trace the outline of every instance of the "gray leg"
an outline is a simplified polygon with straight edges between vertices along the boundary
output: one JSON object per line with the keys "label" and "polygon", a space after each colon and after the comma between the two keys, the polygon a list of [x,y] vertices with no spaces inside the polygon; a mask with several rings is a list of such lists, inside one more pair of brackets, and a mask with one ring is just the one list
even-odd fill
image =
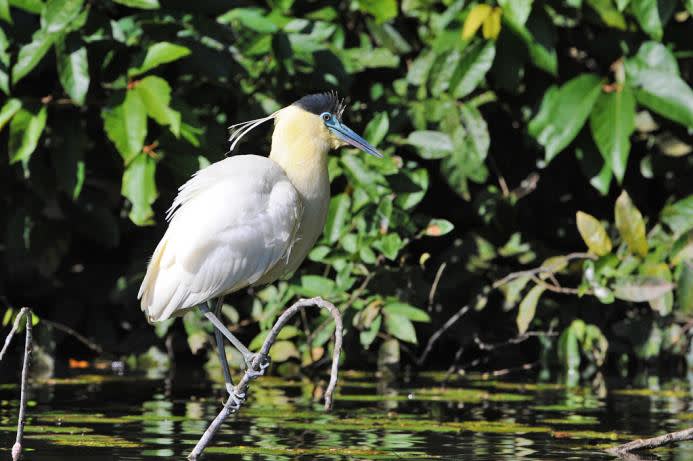
{"label": "gray leg", "polygon": [[205,305],[200,305],[199,307],[202,313],[211,321],[215,328],[215,338],[217,333],[220,333],[228,339],[232,344],[243,356],[249,374],[251,378],[256,378],[259,376],[263,375],[269,364],[269,357],[265,356],[261,358],[259,368],[258,370],[252,368],[252,364],[257,354],[251,353],[225,326],[214,313],[210,311],[209,307]]}
{"label": "gray leg", "polygon": [[[216,327],[214,331],[217,350],[225,382],[227,392],[231,395],[233,395],[234,387],[229,368],[226,354],[224,346],[223,335]],[[224,297],[222,296],[217,299],[216,306],[214,309],[214,314],[219,318]],[[211,301],[208,301],[208,307],[211,307]]]}

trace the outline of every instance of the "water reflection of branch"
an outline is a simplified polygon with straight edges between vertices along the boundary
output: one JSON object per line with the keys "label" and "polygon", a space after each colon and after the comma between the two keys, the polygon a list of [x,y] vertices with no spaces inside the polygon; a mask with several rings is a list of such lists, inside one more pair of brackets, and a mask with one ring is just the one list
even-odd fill
{"label": "water reflection of branch", "polygon": [[[342,345],[343,325],[340,311],[331,303],[318,297],[309,299],[301,299],[288,308],[277,320],[267,336],[260,350],[256,355],[251,366],[245,372],[239,383],[234,387],[234,393],[239,396],[246,396],[250,382],[253,378],[253,371],[259,369],[261,363],[268,355],[270,349],[277,339],[280,332],[293,316],[302,309],[311,306],[315,306],[328,310],[332,316],[335,323],[335,340],[333,352],[330,380],[325,393],[325,409],[330,410],[332,406],[332,400],[337,381],[340,354]],[[229,398],[220,412],[204,433],[188,457],[191,461],[199,458],[225,420],[231,415],[236,413],[240,407],[234,407],[234,399]]]}
{"label": "water reflection of branch", "polygon": [[605,450],[609,453],[620,457],[621,459],[632,460],[629,456],[633,451],[646,449],[650,449],[678,442],[693,440],[693,427],[690,428],[669,433],[656,437],[645,439],[640,439],[615,447]]}
{"label": "water reflection of branch", "polygon": [[22,372],[21,375],[20,400],[16,441],[12,449],[12,460],[16,461],[20,458],[22,450],[22,444],[25,422],[25,416],[27,401],[27,390],[28,374],[32,344],[32,312],[30,308],[25,307],[20,310],[15,319],[12,327],[6,339],[3,347],[0,351],[0,361],[2,360],[9,346],[14,335],[18,329],[22,317],[26,317],[25,338],[25,343]]}

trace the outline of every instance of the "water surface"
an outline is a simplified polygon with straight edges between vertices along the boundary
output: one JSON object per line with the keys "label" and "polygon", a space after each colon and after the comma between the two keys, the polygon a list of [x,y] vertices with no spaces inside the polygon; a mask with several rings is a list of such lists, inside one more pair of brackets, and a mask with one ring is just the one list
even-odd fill
{"label": "water surface", "polygon": [[[439,374],[426,374],[411,380],[384,380],[372,374],[344,372],[333,412],[326,413],[315,399],[323,393],[324,380],[263,378],[253,384],[249,401],[238,416],[228,420],[204,459],[283,460],[437,459],[452,460],[614,460],[602,449],[641,436],[651,436],[693,425],[692,387],[688,380],[647,377],[639,379],[639,387],[627,387],[622,380],[605,380],[586,386],[567,387],[557,382],[539,383],[535,376],[503,381],[470,376],[442,383]],[[32,384],[25,443],[27,460],[141,460],[159,458],[183,459],[220,408],[224,386],[181,372],[172,377],[158,379],[110,374],[79,374]],[[0,458],[7,458],[14,439],[18,392],[16,384],[0,384]],[[659,449],[635,459],[693,461],[693,443],[685,443],[673,448]]]}

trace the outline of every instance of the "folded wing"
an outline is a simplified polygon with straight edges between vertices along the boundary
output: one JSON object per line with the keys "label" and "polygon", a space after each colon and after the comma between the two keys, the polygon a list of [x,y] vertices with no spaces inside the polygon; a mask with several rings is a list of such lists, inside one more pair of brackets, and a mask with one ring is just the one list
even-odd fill
{"label": "folded wing", "polygon": [[167,231],[155,251],[140,289],[141,307],[150,322],[164,320],[209,299],[241,289],[256,282],[282,258],[289,254],[302,213],[302,207],[299,195],[281,168],[268,158],[251,155],[229,157],[201,170],[181,188],[169,212],[170,223]]}

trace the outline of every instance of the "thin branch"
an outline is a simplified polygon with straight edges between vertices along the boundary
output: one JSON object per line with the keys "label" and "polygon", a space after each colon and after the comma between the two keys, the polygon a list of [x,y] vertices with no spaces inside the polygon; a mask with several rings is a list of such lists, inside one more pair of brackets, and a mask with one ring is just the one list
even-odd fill
{"label": "thin branch", "polygon": [[428,301],[428,305],[430,309],[432,307],[439,283],[443,273],[448,263],[443,262],[439,267],[436,273],[433,283],[429,292]]}
{"label": "thin branch", "polygon": [[17,427],[16,441],[11,451],[13,461],[20,460],[22,449],[22,442],[24,430],[27,399],[27,389],[28,375],[32,345],[32,313],[30,308],[25,307],[20,310],[15,319],[10,332],[6,338],[4,345],[0,353],[0,361],[2,360],[14,335],[19,327],[20,321],[22,317],[26,317],[25,338],[25,344],[23,362],[23,366],[21,375],[20,396],[20,403]]}
{"label": "thin branch", "polygon": [[609,453],[620,457],[633,451],[639,450],[656,448],[665,445],[677,442],[693,440],[693,427],[687,429],[665,434],[661,436],[645,439],[640,439],[615,447],[605,450]]}
{"label": "thin branch", "polygon": [[[511,281],[524,276],[535,276],[539,274],[546,273],[553,274],[561,262],[557,261],[555,266],[540,266],[532,269],[514,272],[511,273],[496,281],[492,284],[492,288],[496,289],[510,282]],[[576,259],[595,259],[595,256],[588,253],[580,252],[576,252],[563,256],[567,262]]]}
{"label": "thin branch", "polygon": [[[252,377],[253,371],[259,369],[262,359],[268,356],[270,348],[275,342],[281,330],[297,312],[306,307],[315,306],[328,310],[332,316],[335,323],[335,341],[334,345],[330,380],[325,393],[325,409],[329,411],[332,407],[333,394],[337,384],[339,361],[342,345],[343,325],[340,311],[331,303],[317,297],[309,299],[301,299],[288,308],[277,320],[267,336],[259,352],[255,357],[250,368],[246,369],[245,373],[234,389],[235,395],[244,396],[247,392]],[[233,399],[229,398],[220,412],[204,433],[188,457],[191,461],[197,460],[211,441],[223,422],[231,415],[237,412],[239,407],[234,407]]]}
{"label": "thin branch", "polygon": [[551,336],[557,336],[557,333],[550,331],[529,331],[522,334],[499,343],[488,343],[484,342],[477,336],[475,336],[474,340],[478,347],[482,351],[493,351],[493,350],[511,345],[515,345],[523,342],[532,337]]}
{"label": "thin branch", "polygon": [[70,327],[61,323],[48,319],[42,318],[41,321],[49,325],[54,328],[63,332],[73,337],[79,341],[90,349],[99,354],[103,354],[104,350],[102,347]]}

